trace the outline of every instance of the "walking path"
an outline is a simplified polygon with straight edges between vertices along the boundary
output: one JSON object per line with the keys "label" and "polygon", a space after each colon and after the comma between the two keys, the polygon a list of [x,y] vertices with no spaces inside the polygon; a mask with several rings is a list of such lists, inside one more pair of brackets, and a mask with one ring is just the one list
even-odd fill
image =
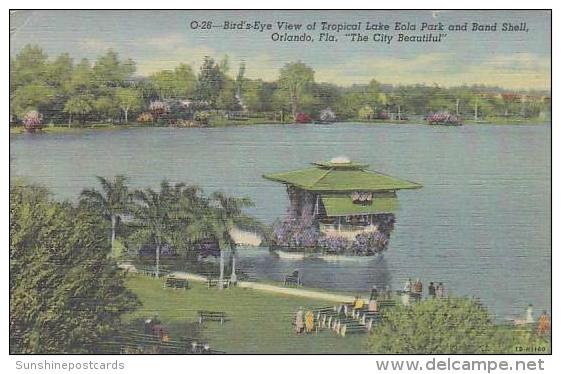
{"label": "walking path", "polygon": [[[330,293],[322,291],[316,291],[299,288],[291,288],[278,286],[256,282],[244,281],[237,282],[237,287],[261,291],[286,295],[302,297],[339,303],[348,303],[353,302],[355,298],[353,296]],[[207,277],[195,274],[184,272],[173,272],[170,274],[177,278],[200,283],[207,283]],[[131,272],[137,272],[136,268],[132,265],[121,265],[121,267]]]}

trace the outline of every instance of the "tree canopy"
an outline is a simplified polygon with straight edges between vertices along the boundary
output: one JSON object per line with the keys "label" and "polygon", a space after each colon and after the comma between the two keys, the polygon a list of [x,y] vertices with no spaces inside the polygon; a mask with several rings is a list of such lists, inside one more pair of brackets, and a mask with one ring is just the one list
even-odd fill
{"label": "tree canopy", "polygon": [[121,326],[120,319],[123,314],[135,308],[138,304],[136,297],[124,287],[124,275],[107,255],[110,248],[109,239],[105,232],[105,228],[95,212],[83,205],[77,206],[64,202],[56,202],[50,199],[46,190],[39,187],[15,184],[10,187],[10,353],[95,353],[102,342],[114,334]]}
{"label": "tree canopy", "polygon": [[535,343],[534,346],[543,346],[546,342],[537,343],[538,338],[529,331],[518,331],[511,328],[501,328],[493,322],[487,310],[480,305],[476,300],[465,298],[452,298],[448,299],[431,299],[416,303],[408,307],[400,305],[383,312],[382,322],[373,329],[373,333],[368,340],[369,351],[373,353],[410,354],[475,354],[515,352],[514,348],[523,341]]}
{"label": "tree canopy", "polygon": [[367,83],[342,86],[325,82],[316,82],[314,68],[301,61],[288,62],[279,70],[277,79],[270,82],[250,78],[252,61],[241,61],[237,71],[232,71],[228,55],[220,60],[205,55],[197,74],[189,64],[181,62],[175,67],[153,72],[147,76],[136,75],[136,64],[131,58],[121,58],[117,52],[110,50],[91,61],[84,59],[76,61],[65,52],[50,59],[39,46],[27,45],[15,56],[10,58],[10,112],[12,122],[20,123],[27,112],[34,110],[42,115],[45,123],[72,123],[73,119],[79,118],[81,123],[92,122],[127,123],[133,114],[147,114],[150,110],[150,104],[155,101],[165,102],[174,109],[162,119],[154,122],[160,124],[167,121],[173,125],[178,120],[195,118],[198,111],[220,110],[225,112],[238,111],[266,116],[272,112],[291,112],[293,121],[300,112],[317,119],[322,111],[329,107],[340,120],[361,119],[359,111],[367,106],[374,110],[368,119],[404,119],[412,115],[421,118],[435,112],[448,112],[463,118],[484,119],[491,117],[516,118],[547,118],[552,110],[548,92],[506,90],[498,87],[474,86],[445,87],[425,84],[399,85],[384,84],[373,78]]}

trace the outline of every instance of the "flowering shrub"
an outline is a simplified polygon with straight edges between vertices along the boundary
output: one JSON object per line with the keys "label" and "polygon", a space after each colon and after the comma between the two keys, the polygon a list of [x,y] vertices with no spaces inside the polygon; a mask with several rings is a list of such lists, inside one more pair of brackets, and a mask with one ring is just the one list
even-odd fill
{"label": "flowering shrub", "polygon": [[165,115],[169,112],[170,108],[168,104],[164,102],[160,101],[155,101],[151,102],[149,107],[151,114],[152,112],[153,117],[156,121],[161,117]]}
{"label": "flowering shrub", "polygon": [[367,256],[376,254],[381,252],[387,249],[389,242],[389,236],[379,231],[374,232],[361,233],[356,236],[355,240],[352,244],[351,249],[354,254]]}
{"label": "flowering shrub", "polygon": [[275,245],[286,247],[312,247],[316,246],[320,236],[320,232],[313,224],[313,217],[310,215],[306,215],[299,217],[289,214],[288,218],[283,221],[277,220],[273,225],[273,240]]}
{"label": "flowering shrub", "polygon": [[390,116],[388,112],[384,111],[380,111],[377,115],[377,119],[381,119],[386,120],[390,118]]}
{"label": "flowering shrub", "polygon": [[151,113],[146,112],[142,112],[137,118],[137,121],[140,123],[146,124],[147,123],[152,123],[154,119]]}
{"label": "flowering shrub", "polygon": [[447,112],[436,112],[438,113],[429,114],[431,115],[427,116],[427,121],[431,124],[436,124],[440,123],[445,124],[460,124],[460,120],[458,117]]}
{"label": "flowering shrub", "polygon": [[310,123],[312,120],[309,114],[305,113],[299,113],[296,115],[295,122],[301,124]]}
{"label": "flowering shrub", "polygon": [[354,241],[341,236],[327,236],[319,231],[311,214],[303,214],[300,218],[290,211],[286,220],[277,220],[273,225],[272,229],[273,235],[272,240],[272,244],[279,247],[292,248],[313,248],[334,254],[349,254],[361,256],[370,256],[380,253],[388,248],[390,234],[393,229],[395,218],[393,214],[379,214],[375,216],[373,223],[377,226],[377,230],[372,232],[362,232],[356,235]]}
{"label": "flowering shrub", "polygon": [[352,245],[351,241],[343,237],[337,236],[323,236],[318,242],[318,246],[324,248],[328,253],[341,254],[348,252]]}
{"label": "flowering shrub", "polygon": [[43,118],[41,114],[37,111],[33,110],[26,113],[23,119],[23,123],[25,128],[28,132],[34,132],[41,129],[43,127],[43,123],[42,122]]}

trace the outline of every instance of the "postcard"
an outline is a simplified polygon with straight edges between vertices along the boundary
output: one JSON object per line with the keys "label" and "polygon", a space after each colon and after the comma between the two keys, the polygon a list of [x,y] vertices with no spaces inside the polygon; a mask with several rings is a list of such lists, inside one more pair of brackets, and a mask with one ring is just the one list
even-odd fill
{"label": "postcard", "polygon": [[10,354],[157,354],[551,354],[552,263],[551,10],[10,10],[10,248]]}

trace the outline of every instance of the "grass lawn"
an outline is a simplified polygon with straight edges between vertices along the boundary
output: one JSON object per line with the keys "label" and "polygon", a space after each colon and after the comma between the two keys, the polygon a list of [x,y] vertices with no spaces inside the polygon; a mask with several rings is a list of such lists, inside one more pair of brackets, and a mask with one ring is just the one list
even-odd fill
{"label": "grass lawn", "polygon": [[292,318],[300,305],[305,309],[331,305],[329,303],[300,297],[274,294],[247,289],[235,288],[225,290],[209,289],[204,285],[190,282],[191,289],[185,290],[163,289],[163,281],[139,276],[131,275],[127,280],[128,287],[136,293],[142,302],[142,307],[128,316],[130,319],[147,318],[157,313],[163,324],[168,326],[172,340],[188,334],[197,318],[197,310],[225,311],[229,320],[223,326],[218,322],[205,322],[200,332],[201,338],[208,341],[212,348],[231,353],[290,353],[294,354],[317,353],[365,353],[367,339],[365,334],[343,337],[337,336],[331,331],[323,331],[318,334],[296,335],[292,328]]}

